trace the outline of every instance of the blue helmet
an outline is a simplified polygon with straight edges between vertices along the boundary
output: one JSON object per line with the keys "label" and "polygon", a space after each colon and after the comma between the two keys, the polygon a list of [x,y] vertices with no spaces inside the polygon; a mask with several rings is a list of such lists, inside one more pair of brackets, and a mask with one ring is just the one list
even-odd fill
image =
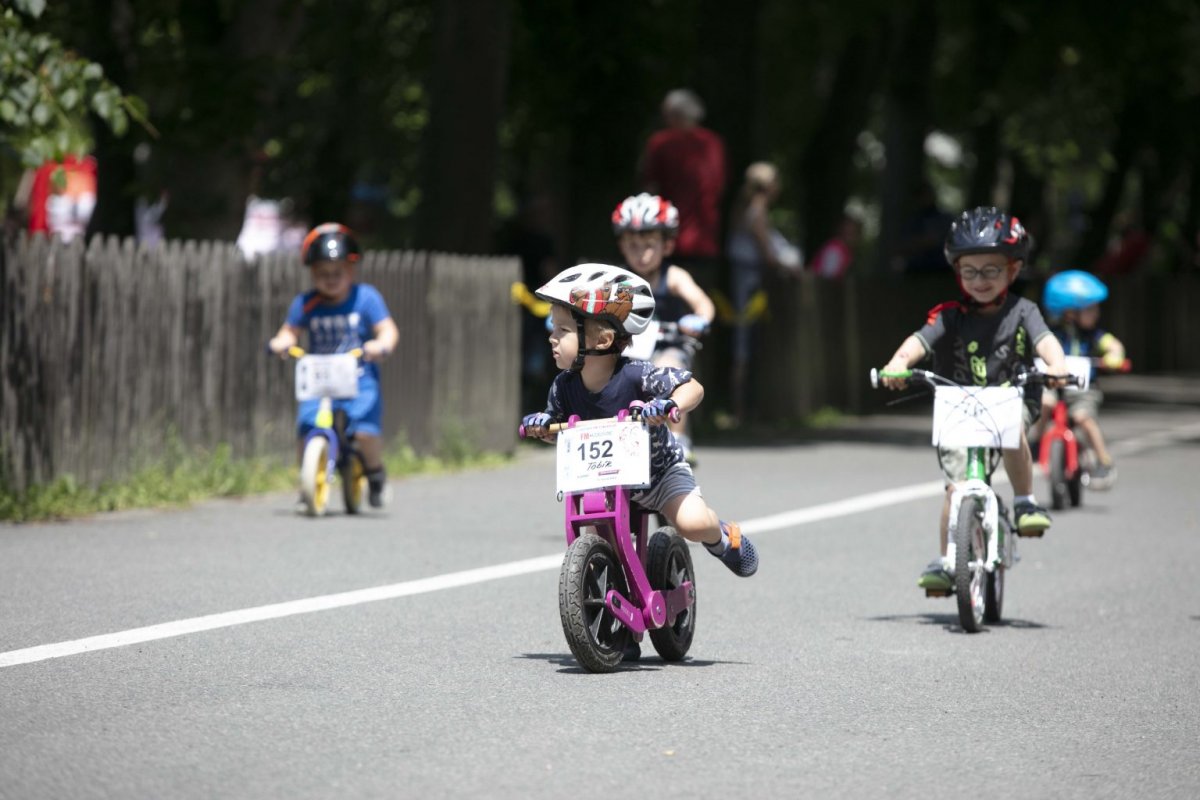
{"label": "blue helmet", "polygon": [[1043,295],[1043,303],[1049,313],[1057,317],[1067,310],[1078,310],[1105,300],[1108,295],[1108,288],[1103,282],[1090,273],[1079,270],[1067,270],[1053,275],[1046,283]]}

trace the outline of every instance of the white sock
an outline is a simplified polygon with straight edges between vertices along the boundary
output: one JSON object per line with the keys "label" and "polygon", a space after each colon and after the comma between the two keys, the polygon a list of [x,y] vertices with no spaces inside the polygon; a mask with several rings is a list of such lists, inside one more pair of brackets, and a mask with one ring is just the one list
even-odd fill
{"label": "white sock", "polygon": [[704,545],[709,551],[715,555],[721,556],[727,551],[730,546],[730,541],[726,532],[722,528],[721,535],[721,539],[718,543],[706,544]]}
{"label": "white sock", "polygon": [[1026,502],[1034,505],[1038,504],[1033,493],[1026,495],[1014,495],[1014,505]]}

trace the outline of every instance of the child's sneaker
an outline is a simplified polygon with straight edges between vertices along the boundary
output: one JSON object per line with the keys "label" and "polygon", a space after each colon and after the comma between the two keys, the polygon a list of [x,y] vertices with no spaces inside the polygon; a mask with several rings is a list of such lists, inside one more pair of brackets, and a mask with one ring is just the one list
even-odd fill
{"label": "child's sneaker", "polygon": [[929,564],[918,580],[918,586],[926,591],[947,592],[954,588],[953,577],[950,573],[943,558],[939,557]]}
{"label": "child's sneaker", "polygon": [[1095,465],[1091,467],[1088,473],[1088,480],[1087,485],[1090,490],[1103,491],[1110,489],[1115,483],[1118,474],[1114,463],[1104,464],[1097,461]]}
{"label": "child's sneaker", "polygon": [[382,466],[377,469],[371,471],[366,474],[368,480],[369,494],[369,504],[375,508],[381,508],[384,504],[384,494],[386,486],[386,469]]}
{"label": "child's sneaker", "polygon": [[1051,524],[1050,514],[1043,508],[1029,501],[1015,502],[1014,509],[1016,517],[1016,526],[1020,536],[1041,537]]}
{"label": "child's sneaker", "polygon": [[756,549],[750,540],[742,533],[737,523],[730,523],[722,522],[721,527],[724,534],[721,543],[710,546],[704,545],[712,555],[721,559],[724,564],[739,577],[751,577],[758,569],[758,559]]}

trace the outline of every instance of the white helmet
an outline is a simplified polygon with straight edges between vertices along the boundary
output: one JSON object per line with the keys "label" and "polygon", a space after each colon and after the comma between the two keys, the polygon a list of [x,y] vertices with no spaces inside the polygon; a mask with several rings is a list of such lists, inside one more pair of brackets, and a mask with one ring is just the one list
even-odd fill
{"label": "white helmet", "polygon": [[613,234],[619,235],[627,231],[661,231],[668,236],[674,236],[679,230],[679,212],[673,204],[664,198],[643,192],[637,195],[628,197],[617,206],[612,215]]}
{"label": "white helmet", "polygon": [[597,263],[575,265],[562,271],[535,292],[536,296],[544,300],[566,306],[578,316],[608,321],[617,328],[618,339],[633,336],[645,331],[654,312],[655,301],[652,289],[646,281],[628,269]]}

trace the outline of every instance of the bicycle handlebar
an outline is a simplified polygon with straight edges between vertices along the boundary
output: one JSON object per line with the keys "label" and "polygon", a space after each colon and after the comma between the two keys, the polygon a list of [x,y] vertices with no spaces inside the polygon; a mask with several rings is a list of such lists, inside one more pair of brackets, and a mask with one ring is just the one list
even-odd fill
{"label": "bicycle handlebar", "polygon": [[[932,386],[961,386],[963,385],[928,370],[918,369],[912,369],[899,372],[885,372],[873,367],[870,372],[871,384],[873,388],[879,388],[880,378],[897,378],[902,379],[917,378]],[[1072,375],[1050,375],[1033,371],[1020,374],[1014,379],[1013,383],[1018,386],[1043,383],[1048,379],[1058,379],[1063,380],[1069,385],[1080,385],[1079,377]]]}
{"label": "bicycle handlebar", "polygon": [[[290,357],[294,359],[298,359],[308,354],[306,350],[296,345],[292,345],[284,352],[277,355]],[[364,352],[362,348],[355,348],[342,354],[329,354],[332,355],[351,355],[357,358],[361,358]],[[267,345],[267,353],[270,355],[276,355]]]}
{"label": "bicycle handlebar", "polygon": [[[620,418],[614,417],[589,420],[579,420],[573,424],[569,422],[555,423],[545,426],[548,433],[557,433],[572,427],[576,427],[607,423]],[[635,401],[628,406],[632,416],[635,420],[640,418],[641,410],[645,404],[640,401]],[[681,418],[681,412],[676,404],[668,411],[667,418],[673,422],[679,422]],[[524,440],[527,436],[527,427],[523,424],[518,427],[518,437]]]}

